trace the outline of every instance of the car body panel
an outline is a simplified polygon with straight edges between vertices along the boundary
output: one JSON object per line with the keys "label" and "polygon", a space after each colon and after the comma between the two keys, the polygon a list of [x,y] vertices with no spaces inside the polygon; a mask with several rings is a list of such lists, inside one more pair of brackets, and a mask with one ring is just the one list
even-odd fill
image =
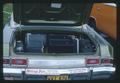
{"label": "car body panel", "polygon": [[111,38],[116,39],[117,37],[117,7],[115,3],[95,3],[93,6],[92,10],[91,15],[92,16],[94,17],[96,21],[96,25],[99,30],[105,33],[111,37]]}
{"label": "car body panel", "polygon": [[[33,71],[36,72],[38,71],[38,69],[42,69],[46,71],[49,71],[50,68],[53,72],[54,69],[58,69],[59,73],[57,73],[57,75],[66,73],[71,76],[69,77],[73,80],[85,80],[89,79],[89,80],[93,78],[93,79],[97,79],[99,78],[104,79],[104,78],[108,78],[112,75],[114,71],[108,71],[107,77],[105,72],[105,74],[104,74],[104,70],[99,71],[96,73],[96,69],[92,69],[92,68],[86,65],[85,60],[85,59],[90,58],[95,58],[96,56],[96,59],[101,57],[102,58],[112,58],[113,55],[109,53],[108,46],[112,46],[105,40],[100,36],[91,28],[86,24],[86,25],[80,26],[79,29],[77,27],[76,30],[73,26],[73,28],[69,29],[69,30],[66,28],[62,28],[61,29],[68,31],[72,31],[73,29],[74,28],[74,31],[72,32],[83,32],[87,34],[89,34],[90,37],[93,38],[98,46],[100,45],[99,49],[97,51],[94,55],[93,57],[93,54],[86,55],[82,54],[73,54],[69,53],[65,54],[64,53],[60,54],[49,54],[51,53],[45,54],[36,54],[32,53],[24,54],[17,54],[13,52],[12,47],[9,47],[8,54],[10,51],[10,55],[4,56],[4,58],[13,59],[25,59],[29,62],[28,63],[27,65],[2,65],[5,67],[3,67],[5,79],[22,80],[38,80],[47,79],[43,76],[50,75],[49,73],[32,73]],[[73,74],[69,72],[67,73],[66,69],[70,70],[69,69],[71,68],[75,73],[74,68],[80,68],[84,70],[85,67],[87,70],[87,72],[81,70],[82,74],[78,72],[77,74]],[[92,66],[95,67],[101,67],[101,70],[103,66],[104,67],[106,67],[107,66],[114,69],[116,68],[112,67],[113,64],[99,65],[99,64],[97,65]],[[95,75],[94,73],[92,78],[91,76],[91,71],[95,71]],[[32,72],[26,72],[30,70],[33,69]],[[16,68],[18,72],[14,72],[14,68],[16,71]],[[53,75],[55,75],[55,71],[54,73],[50,73]],[[102,76],[100,78],[99,74],[102,74]],[[55,31],[56,30],[53,28],[50,30],[54,29],[53,31]],[[34,78],[35,75],[38,78]],[[9,43],[6,44],[9,46]],[[96,76],[97,75],[99,77],[97,78]],[[14,77],[15,78],[10,78],[10,77]],[[28,28],[24,28],[22,29],[26,29]],[[39,29],[41,28],[37,28],[35,29]],[[11,27],[6,27],[9,28]],[[60,70],[63,69],[62,71]],[[27,73],[22,73],[25,72]],[[22,77],[25,76],[27,77]],[[17,27],[16,29],[18,29]],[[59,30],[58,28],[57,30]],[[34,54],[34,58],[33,56]],[[97,69],[99,70],[99,68]],[[13,31],[14,33],[14,30]],[[5,35],[4,36],[5,38]],[[101,51],[103,52],[100,52]],[[58,56],[59,55],[61,56]],[[42,64],[39,64],[40,63]],[[37,68],[37,71],[36,70]],[[12,73],[13,72],[15,73]],[[76,76],[78,77],[75,77]]]}

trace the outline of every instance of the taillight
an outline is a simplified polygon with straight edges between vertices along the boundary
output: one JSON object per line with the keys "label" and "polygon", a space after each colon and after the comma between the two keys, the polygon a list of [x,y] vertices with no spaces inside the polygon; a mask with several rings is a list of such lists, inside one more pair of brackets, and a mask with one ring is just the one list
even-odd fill
{"label": "taillight", "polygon": [[25,59],[12,59],[11,62],[11,64],[16,65],[26,65],[27,64],[27,60]]}
{"label": "taillight", "polygon": [[10,64],[10,59],[3,59],[3,64]]}
{"label": "taillight", "polygon": [[98,59],[86,59],[86,64],[99,64],[100,60]]}
{"label": "taillight", "polygon": [[101,59],[101,63],[104,64],[108,64],[113,63],[113,60],[108,58],[109,59]]}

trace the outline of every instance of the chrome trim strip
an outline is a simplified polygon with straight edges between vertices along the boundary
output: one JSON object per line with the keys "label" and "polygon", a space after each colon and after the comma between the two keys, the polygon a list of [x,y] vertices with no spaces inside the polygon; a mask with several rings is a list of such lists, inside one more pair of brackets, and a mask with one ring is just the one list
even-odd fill
{"label": "chrome trim strip", "polygon": [[8,73],[21,74],[23,70],[24,72],[25,70],[26,69],[22,69],[12,68],[3,68],[3,74]]}
{"label": "chrome trim strip", "polygon": [[115,72],[116,68],[115,70],[115,67],[95,67],[97,68],[92,68],[93,72],[99,72],[106,71],[111,72]]}
{"label": "chrome trim strip", "polygon": [[69,74],[82,73],[88,73],[90,70],[87,68],[75,68],[73,69],[26,69],[25,73],[28,75],[56,75],[65,74]]}
{"label": "chrome trim strip", "polygon": [[111,72],[115,72],[116,68],[115,70],[115,67],[91,67],[90,69],[88,68],[80,68],[66,69],[26,69],[20,68],[22,69],[12,68],[3,68],[3,73],[5,74],[6,73],[21,74],[23,70],[24,71],[25,71],[26,74],[39,75],[56,75],[65,74],[80,73],[87,73],[91,70],[93,70],[93,74],[95,72],[102,72],[106,71]]}

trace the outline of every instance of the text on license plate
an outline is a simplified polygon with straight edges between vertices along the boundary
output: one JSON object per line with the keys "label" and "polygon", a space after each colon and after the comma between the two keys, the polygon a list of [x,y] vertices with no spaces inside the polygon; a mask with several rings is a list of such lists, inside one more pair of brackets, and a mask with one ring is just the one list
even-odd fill
{"label": "text on license plate", "polygon": [[64,76],[61,75],[59,76],[47,76],[47,80],[69,80],[69,77],[66,75],[62,75]]}

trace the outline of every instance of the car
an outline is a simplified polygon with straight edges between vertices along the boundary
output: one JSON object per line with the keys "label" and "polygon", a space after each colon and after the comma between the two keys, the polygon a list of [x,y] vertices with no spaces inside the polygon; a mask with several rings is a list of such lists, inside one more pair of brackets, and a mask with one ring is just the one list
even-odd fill
{"label": "car", "polygon": [[11,16],[9,21],[6,24],[3,31],[3,72],[4,80],[88,80],[107,79],[111,79],[113,76],[115,72],[115,67],[113,63],[113,48],[111,44],[109,43],[92,28],[87,24],[93,4],[91,3],[74,3],[51,2],[47,3],[13,3],[13,12]]}
{"label": "car", "polygon": [[114,3],[94,3],[90,16],[90,21],[92,22],[89,22],[93,25],[97,27],[95,28],[100,32],[104,33],[106,35],[110,38],[114,40],[116,40],[117,36],[117,5]]}

